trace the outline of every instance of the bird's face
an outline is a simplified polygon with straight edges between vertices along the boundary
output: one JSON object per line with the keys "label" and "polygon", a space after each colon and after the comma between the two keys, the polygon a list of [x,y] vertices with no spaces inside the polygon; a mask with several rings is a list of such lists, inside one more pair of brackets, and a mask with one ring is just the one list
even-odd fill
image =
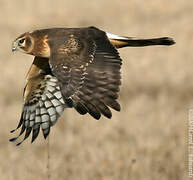
{"label": "bird's face", "polygon": [[31,35],[27,33],[24,34],[15,39],[12,45],[12,52],[16,51],[20,51],[28,54],[32,54],[31,53],[33,49],[33,43],[34,45],[33,39]]}
{"label": "bird's face", "polygon": [[13,41],[12,48],[12,52],[17,51],[24,52],[22,53],[30,54],[35,56],[44,57],[49,57],[50,55],[50,49],[47,43],[48,37],[47,39],[47,35],[44,34],[39,31],[35,31],[33,32],[28,32],[21,35]]}

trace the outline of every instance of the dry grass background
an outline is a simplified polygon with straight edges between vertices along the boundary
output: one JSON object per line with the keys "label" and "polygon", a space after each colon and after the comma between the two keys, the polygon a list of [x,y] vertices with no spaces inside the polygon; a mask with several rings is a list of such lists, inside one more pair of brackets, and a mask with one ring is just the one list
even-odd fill
{"label": "dry grass background", "polygon": [[0,55],[0,70],[1,74],[0,97],[0,175],[0,180],[41,180],[46,179],[47,149],[47,142],[41,137],[32,145],[28,140],[18,147],[8,142],[10,136],[9,131],[15,127],[20,115],[22,103],[22,92],[25,82],[24,78],[34,57],[18,53],[13,55],[11,51],[11,43],[14,38],[23,32],[39,28],[52,27],[74,27],[94,25],[104,30],[115,34],[140,37],[172,36],[176,41],[177,45],[169,47],[124,48],[119,51],[123,60],[122,73],[122,84],[119,101],[122,107],[122,112],[113,112],[113,118],[109,120],[104,118],[99,121],[94,120],[88,116],[81,116],[72,109],[66,110],[63,116],[52,129],[50,137],[50,171],[52,180],[60,180],[64,179],[77,180],[142,180],[183,180],[187,179],[186,156],[187,117],[189,108],[193,108],[193,61],[192,57],[193,41],[193,1],[171,0],[150,0],[146,1],[134,0],[121,1],[109,0],[86,1],[38,0],[29,1],[23,0],[0,0],[0,38],[1,42]]}

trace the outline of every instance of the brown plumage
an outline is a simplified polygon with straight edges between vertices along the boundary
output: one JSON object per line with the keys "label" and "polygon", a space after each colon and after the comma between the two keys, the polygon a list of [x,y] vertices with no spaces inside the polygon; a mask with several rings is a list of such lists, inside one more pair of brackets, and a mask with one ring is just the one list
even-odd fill
{"label": "brown plumage", "polygon": [[[93,118],[98,119],[103,115],[110,119],[112,115],[110,108],[120,112],[120,106],[117,101],[119,89],[121,82],[121,76],[120,72],[122,61],[116,48],[131,46],[166,45],[171,45],[175,43],[171,38],[139,39],[118,36],[110,34],[93,27],[86,28],[63,28],[43,29],[25,33],[20,36],[13,42],[12,51],[21,50],[19,51],[36,56],[27,76],[27,83],[24,92],[24,104],[20,121],[17,128],[11,132],[13,132],[21,127],[21,131],[17,137],[10,139],[10,141],[14,141],[25,132],[24,140],[32,133],[32,142],[37,138],[41,126],[45,139],[50,131],[50,127],[54,125],[65,108],[72,107],[78,112],[83,115],[89,113]],[[20,141],[17,145],[21,144],[24,141]]]}

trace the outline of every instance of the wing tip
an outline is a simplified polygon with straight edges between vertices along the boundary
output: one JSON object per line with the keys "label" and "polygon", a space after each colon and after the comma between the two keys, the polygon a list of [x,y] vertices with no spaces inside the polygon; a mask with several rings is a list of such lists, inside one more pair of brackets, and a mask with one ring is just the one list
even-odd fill
{"label": "wing tip", "polygon": [[17,129],[14,129],[10,131],[10,133],[14,133]]}
{"label": "wing tip", "polygon": [[11,142],[13,142],[17,140],[17,137],[12,138],[8,140]]}
{"label": "wing tip", "polygon": [[21,145],[23,141],[22,141],[18,143],[15,145],[17,146]]}

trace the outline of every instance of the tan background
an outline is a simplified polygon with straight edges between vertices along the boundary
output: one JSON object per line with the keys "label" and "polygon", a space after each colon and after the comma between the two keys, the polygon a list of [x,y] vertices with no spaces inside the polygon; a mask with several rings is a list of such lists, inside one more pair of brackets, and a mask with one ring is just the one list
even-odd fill
{"label": "tan background", "polygon": [[72,109],[66,110],[64,115],[52,129],[50,139],[50,172],[52,180],[68,179],[73,180],[145,180],[181,180],[187,179],[187,144],[187,125],[188,109],[193,107],[193,59],[192,55],[193,43],[193,1],[173,0],[150,0],[146,1],[134,0],[103,0],[91,1],[57,0],[53,1],[43,0],[0,0],[0,70],[1,74],[0,91],[0,180],[42,180],[47,178],[47,142],[40,136],[32,145],[29,139],[19,147],[7,141],[12,135],[8,132],[17,125],[21,111],[22,103],[22,93],[25,82],[25,76],[32,61],[33,57],[19,53],[11,54],[11,43],[18,35],[26,31],[48,27],[76,27],[93,25],[106,31],[116,34],[128,36],[143,37],[170,36],[176,40],[177,44],[171,47],[125,48],[119,51],[123,60],[122,73],[123,78],[119,101],[122,107],[122,112],[113,112],[113,118],[109,120],[104,118],[97,122],[89,116],[81,116]]}

